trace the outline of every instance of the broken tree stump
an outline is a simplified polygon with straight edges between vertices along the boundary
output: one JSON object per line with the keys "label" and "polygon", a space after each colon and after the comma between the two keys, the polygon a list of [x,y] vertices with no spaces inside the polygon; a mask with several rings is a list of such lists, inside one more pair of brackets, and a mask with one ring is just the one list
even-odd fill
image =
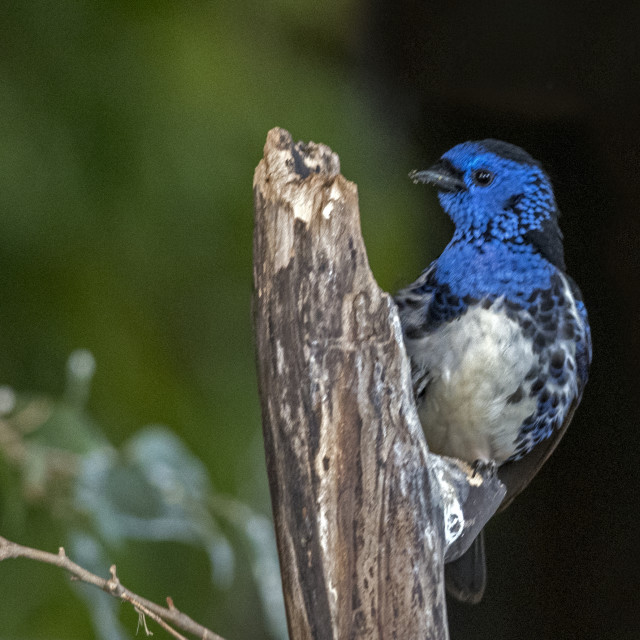
{"label": "broken tree stump", "polygon": [[274,129],[268,133],[263,159],[255,171],[254,310],[258,373],[267,463],[290,639],[448,639],[443,565],[461,555],[501,503],[505,490],[495,476],[474,475],[466,464],[429,453],[417,415],[398,315],[392,298],[378,287],[370,271],[360,230],[357,187],[340,175],[339,158],[325,145],[294,143],[286,130]]}

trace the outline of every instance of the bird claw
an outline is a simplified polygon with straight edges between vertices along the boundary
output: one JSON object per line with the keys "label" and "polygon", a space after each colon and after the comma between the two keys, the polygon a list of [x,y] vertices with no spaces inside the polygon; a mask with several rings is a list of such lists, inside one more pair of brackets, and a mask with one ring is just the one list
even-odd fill
{"label": "bird claw", "polygon": [[473,471],[472,478],[474,478],[478,475],[483,476],[494,477],[497,472],[498,466],[494,460],[490,460],[478,459],[471,465]]}

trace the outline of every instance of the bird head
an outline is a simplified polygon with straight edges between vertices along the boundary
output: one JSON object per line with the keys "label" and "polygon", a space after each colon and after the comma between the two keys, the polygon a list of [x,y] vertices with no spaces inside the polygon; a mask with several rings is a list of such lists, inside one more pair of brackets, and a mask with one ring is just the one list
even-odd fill
{"label": "bird head", "polygon": [[489,139],[481,141],[462,143],[447,151],[434,166],[427,170],[411,172],[410,177],[416,182],[424,182],[436,187],[441,204],[454,223],[456,230],[453,241],[468,242],[479,245],[489,242],[509,243],[515,247],[529,247],[560,268],[564,269],[562,237],[557,221],[558,210],[549,178],[539,163],[520,147],[501,141]]}

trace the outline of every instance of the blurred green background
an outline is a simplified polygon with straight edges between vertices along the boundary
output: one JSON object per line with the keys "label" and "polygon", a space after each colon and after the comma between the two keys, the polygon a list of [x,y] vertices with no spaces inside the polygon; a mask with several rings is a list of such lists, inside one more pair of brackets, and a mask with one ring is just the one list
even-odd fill
{"label": "blurred green background", "polygon": [[[79,452],[81,469],[65,484],[31,448],[25,461],[6,452],[0,484],[0,535],[54,551],[61,545],[103,572],[115,561],[123,584],[159,602],[171,594],[179,608],[228,638],[278,637],[278,614],[264,609],[280,606],[261,599],[259,582],[251,577],[251,552],[241,528],[254,515],[270,516],[255,374],[251,318],[252,177],[270,127],[285,126],[297,138],[326,142],[340,154],[344,175],[359,183],[365,233],[380,283],[391,289],[419,272],[425,252],[418,242],[420,194],[405,177],[412,165],[399,134],[389,130],[348,60],[362,34],[357,1],[313,5],[313,17],[298,2],[100,2],[28,0],[4,3],[0,13],[0,274],[0,382],[8,386],[5,428],[41,445],[55,461],[59,448]],[[0,638],[87,638],[99,633],[60,572],[23,561],[0,564]],[[151,472],[131,449],[135,432],[150,424],[167,425],[207,470],[212,486],[195,499],[208,505],[209,528],[193,541],[178,522],[189,514],[167,514],[149,498],[162,490],[144,475]],[[92,369],[91,355],[77,350],[88,349],[96,363],[88,405],[82,391],[91,374],[65,370],[68,357],[75,352],[76,366]],[[239,501],[236,526],[210,501],[221,496]],[[123,637],[134,637],[136,614],[122,606]],[[121,637],[109,631],[110,613],[94,614],[106,638]],[[121,520],[144,513],[139,531]],[[77,496],[77,482],[91,485],[90,496]],[[201,541],[218,529],[218,543]],[[160,516],[171,521],[166,531],[157,523]]]}
{"label": "blurred green background", "polygon": [[[114,561],[124,585],[160,603],[169,594],[180,609],[228,639],[285,637],[261,438],[251,322],[252,178],[269,128],[282,125],[297,139],[324,142],[340,155],[343,174],[358,184],[365,241],[374,273],[383,289],[394,290],[414,279],[446,243],[451,228],[430,192],[409,183],[408,170],[427,166],[452,145],[466,139],[501,138],[523,146],[551,172],[561,210],[569,270],[584,291],[593,331],[595,357],[590,382],[574,424],[532,487],[488,528],[489,586],[484,602],[474,609],[449,603],[452,639],[640,638],[640,573],[629,564],[637,560],[639,409],[637,362],[640,357],[640,215],[639,43],[640,7],[637,3],[520,2],[338,0],[328,3],[273,0],[163,2],[6,0],[0,8],[0,445],[0,536],[54,551],[63,544],[71,556],[103,575]],[[134,638],[137,621],[134,611],[73,583],[57,569],[17,560],[0,563],[0,639]],[[167,634],[149,622],[157,638]]]}

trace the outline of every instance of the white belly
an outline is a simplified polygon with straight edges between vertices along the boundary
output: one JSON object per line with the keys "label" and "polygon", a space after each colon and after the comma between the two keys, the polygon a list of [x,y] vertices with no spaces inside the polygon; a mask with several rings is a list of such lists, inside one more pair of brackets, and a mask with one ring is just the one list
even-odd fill
{"label": "white belly", "polygon": [[[477,307],[469,310],[458,319],[441,325],[433,333],[418,340],[406,340],[407,348],[415,363],[429,372],[429,381],[424,400],[419,408],[419,414],[430,449],[438,454],[456,457],[472,462],[478,459],[495,460],[499,465],[515,453],[515,441],[522,421],[536,410],[536,399],[529,396],[530,383],[524,384],[525,376],[538,361],[529,341],[523,338],[518,324],[501,313]],[[512,395],[522,388],[521,399]]]}

